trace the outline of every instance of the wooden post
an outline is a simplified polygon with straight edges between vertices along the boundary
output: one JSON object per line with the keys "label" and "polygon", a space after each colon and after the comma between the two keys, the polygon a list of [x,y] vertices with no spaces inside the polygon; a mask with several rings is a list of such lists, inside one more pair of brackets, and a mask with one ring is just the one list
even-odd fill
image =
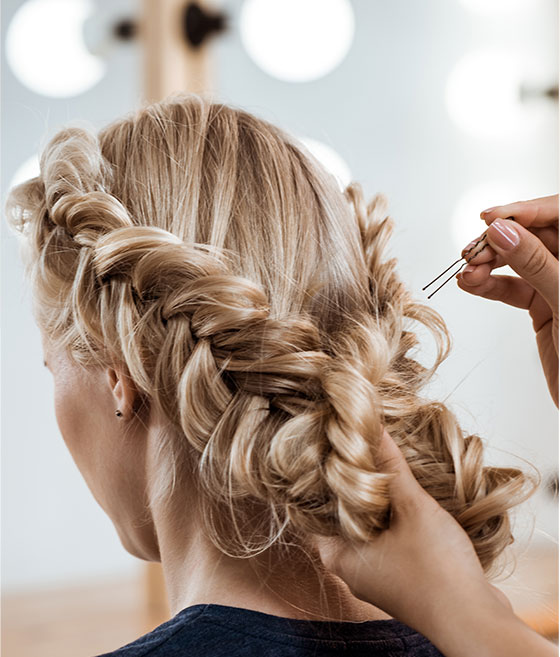
{"label": "wooden post", "polygon": [[[142,49],[142,75],[143,99],[145,103],[162,100],[170,94],[179,91],[185,91],[207,96],[212,93],[212,63],[208,44],[202,44],[199,48],[194,48],[188,44],[183,34],[183,13],[188,3],[184,0],[143,0],[139,32],[139,38]],[[150,562],[146,564],[144,573],[146,604],[146,632],[169,619],[170,613],[161,564]],[[209,3],[199,0],[198,4],[213,9]]]}
{"label": "wooden post", "polygon": [[[140,26],[139,37],[142,45],[143,71],[143,95],[146,102],[159,101],[175,91],[188,91],[204,95],[211,91],[212,65],[208,43],[195,48],[189,45],[183,34],[183,13],[188,3],[184,0],[143,0],[143,13]],[[213,6],[199,0],[198,4],[211,10]]]}

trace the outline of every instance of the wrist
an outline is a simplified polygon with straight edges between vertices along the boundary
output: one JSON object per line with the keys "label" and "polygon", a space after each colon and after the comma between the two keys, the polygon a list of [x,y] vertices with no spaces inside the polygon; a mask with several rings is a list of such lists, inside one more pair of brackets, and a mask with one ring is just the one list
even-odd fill
{"label": "wrist", "polygon": [[546,657],[558,654],[553,645],[535,632],[519,619],[509,607],[498,600],[487,582],[470,582],[463,586],[455,586],[454,591],[447,596],[442,596],[430,606],[429,612],[418,617],[422,627],[414,627],[425,636],[447,657],[504,657],[524,657],[531,655]]}
{"label": "wrist", "polygon": [[447,580],[448,586],[433,585],[428,592],[421,595],[416,599],[414,611],[408,614],[408,624],[434,642],[436,638],[449,635],[457,636],[457,633],[466,635],[473,630],[480,618],[498,616],[502,621],[509,617],[516,618],[511,610],[498,601],[492,593],[490,586],[485,580],[477,581],[473,580],[459,581],[456,577],[455,581]]}

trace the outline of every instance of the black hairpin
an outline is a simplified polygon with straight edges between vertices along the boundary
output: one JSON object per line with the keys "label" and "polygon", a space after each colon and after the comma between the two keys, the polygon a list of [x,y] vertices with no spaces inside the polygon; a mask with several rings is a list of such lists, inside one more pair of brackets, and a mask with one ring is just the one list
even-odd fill
{"label": "black hairpin", "polygon": [[[437,288],[427,297],[429,299],[450,280],[455,276],[475,257],[485,249],[488,244],[486,243],[468,258],[465,257],[472,252],[479,245],[486,240],[487,231],[485,231],[481,237],[474,243],[472,247],[465,251],[464,255],[453,263],[429,283],[421,289],[424,291],[433,284],[433,283],[439,279],[453,267],[464,259],[467,260],[455,271]],[[513,215],[505,218],[507,219],[515,221]]]}

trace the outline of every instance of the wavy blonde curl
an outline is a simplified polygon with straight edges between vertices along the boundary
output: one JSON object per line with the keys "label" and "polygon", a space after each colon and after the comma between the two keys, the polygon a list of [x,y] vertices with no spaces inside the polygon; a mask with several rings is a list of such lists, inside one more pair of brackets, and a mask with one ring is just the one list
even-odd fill
{"label": "wavy blonde curl", "polygon": [[[165,502],[181,485],[183,473],[195,473],[205,529],[216,546],[226,554],[248,558],[288,538],[316,533],[363,540],[388,527],[390,516],[389,474],[377,467],[376,450],[384,424],[399,446],[418,481],[466,530],[487,573],[512,539],[508,510],[530,495],[536,484],[519,469],[484,466],[481,437],[465,434],[446,405],[421,398],[420,391],[449,353],[450,338],[442,317],[431,308],[414,300],[396,274],[396,259],[383,259],[393,226],[381,194],[366,205],[360,185],[352,182],[342,194],[335,179],[290,135],[246,111],[182,93],[142,109],[107,126],[96,136],[80,128],[65,128],[52,139],[41,156],[41,175],[13,189],[7,203],[9,223],[24,235],[26,268],[33,282],[35,316],[46,334],[86,368],[122,362],[142,395],[168,417],[171,429],[162,436],[157,470],[152,474],[151,497]],[[412,323],[421,322],[434,336],[438,351],[433,367],[425,368],[409,353],[419,345]]]}

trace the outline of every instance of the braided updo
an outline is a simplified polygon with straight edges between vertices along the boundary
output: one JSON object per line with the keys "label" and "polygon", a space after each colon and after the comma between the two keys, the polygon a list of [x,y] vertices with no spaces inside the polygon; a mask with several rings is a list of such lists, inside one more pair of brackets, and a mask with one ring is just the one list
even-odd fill
{"label": "braided updo", "polygon": [[[397,276],[395,259],[383,259],[392,224],[381,195],[366,205],[359,184],[351,183],[342,194],[334,178],[293,138],[272,125],[241,110],[192,95],[179,95],[149,106],[104,128],[97,137],[80,128],[65,128],[52,139],[41,156],[41,175],[13,189],[8,201],[8,221],[24,235],[26,269],[33,283],[35,317],[47,335],[85,367],[124,365],[141,394],[169,419],[169,431],[162,435],[158,471],[153,473],[152,496],[163,501],[181,487],[183,473],[195,474],[205,528],[215,544],[227,554],[248,558],[285,539],[313,532],[365,540],[374,532],[388,527],[390,514],[389,475],[376,466],[376,450],[384,425],[400,447],[419,483],[447,509],[467,531],[486,572],[512,539],[508,509],[530,494],[529,478],[518,469],[484,466],[482,441],[477,435],[465,436],[445,404],[422,399],[420,392],[450,350],[449,335],[440,315],[414,300]],[[438,351],[432,368],[423,367],[410,352],[419,345],[411,324],[418,321],[433,333]]]}

